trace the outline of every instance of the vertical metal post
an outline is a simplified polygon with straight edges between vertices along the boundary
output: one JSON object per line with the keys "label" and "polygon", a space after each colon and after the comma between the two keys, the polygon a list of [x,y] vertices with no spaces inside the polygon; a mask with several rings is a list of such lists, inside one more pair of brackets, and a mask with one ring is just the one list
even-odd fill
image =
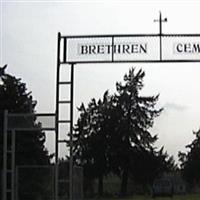
{"label": "vertical metal post", "polygon": [[161,36],[162,34],[162,15],[160,11],[159,16],[159,32]]}
{"label": "vertical metal post", "polygon": [[160,42],[159,40],[160,50],[160,61],[162,61],[162,35],[163,37],[162,30],[162,22],[167,22],[167,18],[162,19],[162,15],[160,11],[159,13],[159,19],[154,20],[154,22],[159,22],[159,34]]}
{"label": "vertical metal post", "polygon": [[[51,199],[54,200],[55,200],[55,188],[54,190],[55,182],[55,169],[52,165],[51,170],[51,192],[52,190]],[[17,198],[16,200],[18,200]]]}
{"label": "vertical metal post", "polygon": [[160,42],[160,61],[162,61],[162,16],[160,11],[159,18],[159,28]]}
{"label": "vertical metal post", "polygon": [[14,200],[15,198],[15,137],[16,133],[14,129],[12,129],[11,134],[11,153],[12,151],[11,158],[12,156],[11,165],[11,172],[12,170],[11,179],[11,192],[12,190],[11,199]]}
{"label": "vertical metal post", "polygon": [[112,54],[111,61],[114,62],[114,36],[112,36]]}
{"label": "vertical metal post", "polygon": [[18,198],[18,192],[19,186],[18,188],[19,180],[19,169],[17,165],[16,168],[16,174],[15,181],[16,183],[15,187],[16,185],[15,190],[15,195],[16,199],[14,200],[18,200],[19,196]]}
{"label": "vertical metal post", "polygon": [[58,122],[59,118],[59,86],[60,70],[60,47],[61,35],[62,34],[58,33],[57,48],[57,69],[56,86],[56,109],[55,126],[55,158],[55,200],[59,199],[58,198],[58,147],[59,131],[59,126]]}
{"label": "vertical metal post", "polygon": [[70,200],[73,200],[73,109],[74,93],[74,63],[72,63],[71,66],[71,88],[70,95],[71,99],[70,112],[70,175],[69,173],[70,181]]}
{"label": "vertical metal post", "polygon": [[3,190],[2,192],[3,200],[7,200],[7,131],[8,133],[7,126],[7,120],[8,112],[6,109],[4,112],[4,118],[3,133]]}
{"label": "vertical metal post", "polygon": [[66,57],[67,53],[66,55],[67,45],[67,40],[65,36],[64,38],[63,51],[63,62],[66,62]]}

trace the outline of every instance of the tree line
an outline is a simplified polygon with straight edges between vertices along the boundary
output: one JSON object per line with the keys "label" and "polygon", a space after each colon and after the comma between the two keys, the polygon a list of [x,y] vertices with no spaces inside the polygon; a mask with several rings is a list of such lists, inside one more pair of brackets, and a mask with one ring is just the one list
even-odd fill
{"label": "tree line", "polygon": [[[156,105],[159,99],[159,95],[146,96],[142,96],[141,92],[144,86],[144,82],[145,72],[141,69],[137,71],[135,68],[131,68],[128,73],[124,75],[124,81],[116,83],[116,93],[110,94],[107,90],[99,100],[93,98],[87,105],[82,103],[78,109],[80,114],[74,127],[74,141],[73,152],[74,164],[82,166],[84,171],[84,176],[86,180],[98,180],[98,195],[102,197],[104,189],[103,184],[103,179],[111,174],[119,177],[121,181],[121,185],[119,193],[120,196],[126,196],[128,180],[131,178],[137,183],[144,185],[152,184],[153,181],[164,173],[180,170],[186,181],[192,186],[199,184],[200,178],[199,169],[200,171],[200,131],[194,132],[196,138],[187,146],[188,150],[186,153],[179,152],[180,168],[178,168],[172,156],[169,156],[163,147],[157,148],[154,143],[158,140],[158,135],[152,135],[149,128],[153,127],[154,119],[162,113],[163,108],[157,108]],[[12,113],[35,113],[36,102],[32,98],[31,93],[27,91],[26,84],[16,77],[6,73],[4,68],[0,68],[0,129],[1,133],[0,138],[0,170],[2,170],[3,156],[3,112],[5,109]],[[52,156],[45,147],[45,133],[41,131],[34,131],[30,134],[24,133],[17,134],[16,157],[16,165],[51,165]],[[30,178],[36,182],[44,185],[49,180],[45,180],[43,171],[38,177],[32,177],[31,172],[20,178],[27,190],[32,190],[34,185]],[[41,195],[42,191],[38,190],[38,184],[35,184],[36,195]],[[68,157],[63,163],[67,164]]]}

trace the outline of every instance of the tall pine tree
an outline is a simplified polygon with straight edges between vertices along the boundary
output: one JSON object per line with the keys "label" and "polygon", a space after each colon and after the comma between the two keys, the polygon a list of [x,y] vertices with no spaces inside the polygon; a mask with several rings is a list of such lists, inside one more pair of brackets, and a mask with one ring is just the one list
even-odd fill
{"label": "tall pine tree", "polygon": [[134,148],[143,148],[147,150],[152,149],[152,146],[157,139],[157,136],[152,136],[149,130],[153,125],[155,117],[159,116],[162,110],[163,109],[155,109],[156,104],[159,96],[141,96],[140,92],[143,87],[143,79],[146,73],[140,69],[137,73],[134,68],[130,69],[128,74],[125,74],[124,79],[124,84],[118,82],[116,85],[117,90],[116,99],[118,111],[120,115],[118,123],[119,125],[116,134],[118,134],[120,139],[118,142],[119,146],[117,154],[118,158],[120,162],[119,164],[121,171],[121,176],[122,180],[121,187],[121,194],[122,196],[126,195],[127,191],[127,187],[130,168],[131,159],[134,154]]}
{"label": "tall pine tree", "polygon": [[[129,177],[133,162],[138,155],[138,152],[147,155],[150,160],[150,152],[154,152],[153,143],[157,140],[157,136],[152,136],[149,131],[149,128],[153,126],[154,118],[158,116],[161,113],[162,109],[155,110],[156,103],[158,100],[158,96],[152,96],[148,97],[140,96],[140,91],[143,87],[143,80],[145,73],[141,70],[135,73],[135,69],[130,69],[129,73],[124,77],[125,84],[119,83],[116,84],[117,94],[113,95],[108,95],[108,91],[104,93],[103,100],[98,100],[92,99],[87,108],[83,105],[79,108],[80,114],[76,127],[76,132],[74,146],[75,159],[82,164],[88,177],[97,178],[99,179],[99,194],[102,195],[102,178],[109,173],[114,173],[122,178],[120,195],[126,195],[127,189],[128,177]],[[156,169],[157,164],[153,164]]]}
{"label": "tall pine tree", "polygon": [[84,168],[84,173],[87,178],[93,179],[98,178],[98,192],[99,196],[103,196],[103,177],[109,173],[108,162],[108,140],[107,136],[109,136],[109,128],[111,127],[111,123],[109,123],[109,114],[111,103],[107,90],[104,94],[103,100],[99,99],[97,102],[95,99],[92,99],[87,108],[82,104],[79,109],[80,113],[80,117],[76,125],[75,132],[74,150],[76,162],[81,164]]}

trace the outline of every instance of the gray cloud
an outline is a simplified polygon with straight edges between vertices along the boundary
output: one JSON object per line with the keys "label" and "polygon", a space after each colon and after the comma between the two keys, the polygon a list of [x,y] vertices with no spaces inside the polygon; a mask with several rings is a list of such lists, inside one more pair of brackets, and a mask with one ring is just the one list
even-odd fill
{"label": "gray cloud", "polygon": [[186,110],[187,108],[187,106],[182,105],[171,102],[167,102],[167,104],[166,102],[164,106],[163,106],[165,111],[169,110],[182,111]]}

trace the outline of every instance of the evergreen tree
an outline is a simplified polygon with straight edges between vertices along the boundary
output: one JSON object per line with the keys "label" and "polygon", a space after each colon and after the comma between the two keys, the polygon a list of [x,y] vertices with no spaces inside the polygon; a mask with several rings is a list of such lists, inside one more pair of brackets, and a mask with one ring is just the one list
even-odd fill
{"label": "evergreen tree", "polygon": [[153,126],[154,118],[158,116],[161,113],[162,109],[155,110],[156,103],[158,100],[158,96],[140,96],[140,92],[143,87],[143,79],[146,73],[140,69],[137,73],[134,68],[129,70],[129,73],[124,76],[125,84],[119,83],[116,84],[117,89],[117,93],[116,97],[117,101],[117,105],[120,115],[120,121],[117,123],[119,124],[117,132],[120,136],[119,146],[118,151],[118,158],[120,161],[121,175],[122,179],[121,188],[121,194],[122,196],[126,195],[127,191],[127,186],[130,168],[131,157],[133,156],[133,148],[143,148],[147,150],[152,149],[152,146],[157,139],[157,136],[152,136],[148,130]]}
{"label": "evergreen tree", "polygon": [[140,184],[145,188],[152,184],[155,179],[163,175],[164,172],[173,172],[177,169],[176,168],[175,162],[172,156],[171,157],[166,153],[168,152],[164,152],[164,148],[163,147],[159,150],[153,149],[147,150],[143,148],[134,148],[132,155],[130,167],[131,168],[130,173],[131,177],[134,181],[135,182]]}
{"label": "evergreen tree", "polygon": [[[19,79],[4,72],[6,67],[0,69],[0,77],[1,81],[0,86],[0,120],[1,124],[0,125],[1,129],[0,146],[0,170],[2,170],[3,158],[3,120],[4,116],[3,114],[6,109],[10,113],[34,113],[35,111],[36,101],[33,100],[30,92],[27,92],[26,84]],[[16,155],[15,154],[16,161],[16,165],[45,165],[50,164],[50,157],[44,145],[45,139],[45,132],[39,131],[20,131],[16,132],[16,145],[15,149]],[[24,173],[19,179],[24,182],[24,187],[25,185],[27,190],[34,190],[33,186],[32,188],[28,185],[28,181],[32,178],[36,178],[37,177],[32,177],[30,172],[28,175]],[[30,123],[37,125],[32,117]],[[37,194],[38,193],[38,189],[36,189]]]}
{"label": "evergreen tree", "polygon": [[108,116],[110,104],[110,97],[107,92],[105,92],[103,100],[99,99],[97,103],[93,98],[86,109],[83,103],[79,109],[80,113],[80,117],[78,120],[75,130],[75,137],[74,135],[75,140],[74,145],[75,149],[74,151],[76,162],[81,164],[84,168],[85,177],[92,179],[97,178],[99,183],[98,190],[99,196],[103,196],[103,177],[109,173],[108,164],[108,149],[107,145],[108,128],[110,128],[110,123],[108,122],[109,114]]}
{"label": "evergreen tree", "polygon": [[[140,92],[143,87],[143,80],[145,73],[141,70],[135,73],[135,69],[130,69],[129,73],[124,76],[125,84],[119,83],[116,84],[117,94],[113,95],[109,95],[106,91],[102,100],[100,99],[97,101],[93,98],[86,108],[84,104],[79,107],[80,115],[75,130],[74,155],[76,162],[82,164],[87,177],[95,178],[99,178],[99,194],[101,195],[103,190],[102,187],[103,177],[110,173],[114,173],[122,178],[120,195],[124,196],[127,192],[127,185],[129,176],[132,174],[135,179],[139,180],[138,176],[142,173],[149,175],[151,180],[159,173],[163,172],[167,157],[163,153],[161,149],[160,152],[156,152],[153,146],[154,142],[157,140],[157,136],[152,136],[148,130],[153,126],[154,118],[158,116],[161,113],[162,109],[154,109],[158,100],[158,95],[149,97],[140,96]],[[152,168],[156,168],[154,172],[150,172],[147,168],[145,172],[140,172],[134,163],[140,158],[140,165],[145,163],[143,156],[147,159],[151,160],[152,164]],[[141,181],[146,181],[145,177]]]}
{"label": "evergreen tree", "polygon": [[181,163],[181,168],[183,175],[183,176],[185,179],[191,186],[200,185],[200,146],[200,129],[197,131],[192,133],[195,135],[195,139],[188,145],[185,147],[189,149],[186,153],[179,152],[179,160]]}

